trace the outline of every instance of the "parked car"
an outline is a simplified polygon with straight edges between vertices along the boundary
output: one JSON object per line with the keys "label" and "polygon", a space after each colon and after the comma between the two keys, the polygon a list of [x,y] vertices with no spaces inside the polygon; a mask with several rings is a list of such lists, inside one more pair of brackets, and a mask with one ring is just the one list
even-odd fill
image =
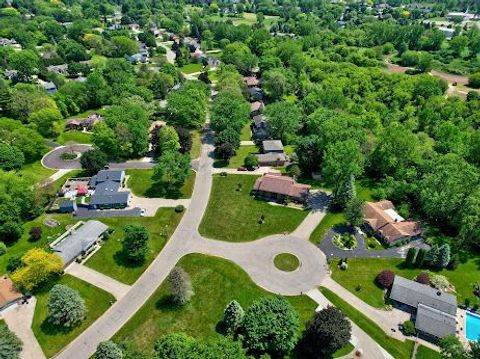
{"label": "parked car", "polygon": [[239,167],[238,166],[237,171],[247,171],[249,170],[245,167]]}

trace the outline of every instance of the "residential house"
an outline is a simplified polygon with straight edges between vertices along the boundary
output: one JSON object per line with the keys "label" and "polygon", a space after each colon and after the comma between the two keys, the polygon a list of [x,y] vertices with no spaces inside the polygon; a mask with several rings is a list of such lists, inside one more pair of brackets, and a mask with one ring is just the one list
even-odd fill
{"label": "residential house", "polygon": [[409,312],[412,314],[412,319],[415,323],[415,327],[420,336],[435,341],[449,335],[455,335],[457,323],[456,319],[457,307],[457,300],[455,296],[426,285],[396,275],[389,296],[396,306]]}
{"label": "residential house", "polygon": [[22,46],[14,39],[2,38],[0,38],[0,47],[6,46],[10,46],[11,47],[15,50],[20,51],[18,50],[22,50]]}
{"label": "residential house", "polygon": [[256,155],[258,162],[260,166],[283,166],[287,161],[287,159],[282,142],[279,140],[264,140],[262,143],[263,153]]}
{"label": "residential house", "polygon": [[71,130],[91,130],[95,124],[96,124],[102,120],[102,117],[97,113],[93,113],[86,118],[72,119],[68,120],[65,125],[66,129]]}
{"label": "residential house", "polygon": [[260,197],[280,201],[291,200],[303,203],[305,202],[310,192],[310,186],[308,185],[297,183],[293,178],[276,173],[268,173],[257,179],[254,185],[253,190],[256,195]]}
{"label": "residential house", "polygon": [[263,90],[259,87],[255,86],[247,88],[247,92],[248,94],[250,99],[255,101],[259,101],[263,100]]}
{"label": "residential house", "polygon": [[59,65],[52,65],[47,67],[47,69],[50,73],[51,72],[63,75],[67,75],[68,73],[68,65],[66,64],[61,64]]}
{"label": "residential house", "polygon": [[140,32],[140,25],[136,23],[133,23],[128,25],[129,29],[134,32]]}
{"label": "residential house", "polygon": [[210,57],[212,58],[208,58],[207,63],[210,68],[210,70],[214,70],[215,69],[220,65],[221,61],[220,59],[215,57]]}
{"label": "residential house", "polygon": [[454,37],[455,33],[455,29],[450,28],[446,27],[439,27],[438,29],[444,34],[446,39],[449,40],[450,40]]}
{"label": "residential house", "polygon": [[264,105],[262,101],[255,101],[250,104],[251,114],[252,117],[259,115],[260,115],[264,108]]}
{"label": "residential house", "polygon": [[183,43],[188,47],[190,52],[195,52],[200,49],[200,44],[196,39],[189,37],[185,37]]}
{"label": "residential house", "polygon": [[269,133],[268,129],[268,125],[266,117],[264,115],[260,114],[260,115],[253,116],[253,119],[252,130],[254,138],[259,140],[263,140],[267,138]]}
{"label": "residential house", "polygon": [[90,206],[95,209],[119,208],[123,208],[127,207],[130,199],[130,192],[126,191],[120,191],[123,187],[125,178],[125,172],[122,170],[102,170],[92,177],[89,184],[90,188],[94,190],[90,203]]}
{"label": "residential house", "polygon": [[366,224],[369,230],[376,233],[381,238],[389,244],[404,240],[410,240],[419,237],[422,232],[419,222],[406,220],[397,213],[393,204],[387,200],[378,202],[366,202],[363,209],[363,213]]}
{"label": "residential house", "polygon": [[53,242],[50,245],[51,249],[57,253],[62,259],[65,267],[77,258],[77,257],[86,253],[97,244],[104,234],[108,230],[108,226],[101,222],[96,220],[90,220],[86,222],[78,222],[74,227],[70,229]]}
{"label": "residential house", "polygon": [[13,304],[19,300],[23,297],[22,293],[16,288],[14,284],[10,278],[6,276],[2,276],[0,279],[0,311],[8,307]]}
{"label": "residential house", "polygon": [[46,90],[46,92],[50,95],[54,95],[57,91],[57,89],[56,84],[50,81],[46,82],[47,81],[38,80],[39,84],[42,88]]}
{"label": "residential house", "polygon": [[148,63],[148,57],[149,59],[148,52],[146,53],[137,53],[128,57],[128,61],[132,64],[142,63],[144,64]]}
{"label": "residential house", "polygon": [[254,76],[247,76],[249,77],[244,77],[244,80],[247,86],[250,87],[257,87],[259,84],[260,83],[258,79]]}
{"label": "residential house", "polygon": [[76,211],[77,209],[77,205],[75,201],[70,200],[66,200],[59,203],[59,207],[58,212],[63,213],[72,213]]}

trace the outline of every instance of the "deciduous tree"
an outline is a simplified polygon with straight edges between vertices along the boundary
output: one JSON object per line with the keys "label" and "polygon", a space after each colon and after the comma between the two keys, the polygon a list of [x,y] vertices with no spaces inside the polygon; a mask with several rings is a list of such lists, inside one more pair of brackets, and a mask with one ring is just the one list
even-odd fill
{"label": "deciduous tree", "polygon": [[124,256],[129,260],[133,262],[140,262],[144,261],[149,249],[148,242],[149,238],[149,234],[146,228],[142,226],[134,225],[125,225],[124,228],[125,235],[122,242]]}

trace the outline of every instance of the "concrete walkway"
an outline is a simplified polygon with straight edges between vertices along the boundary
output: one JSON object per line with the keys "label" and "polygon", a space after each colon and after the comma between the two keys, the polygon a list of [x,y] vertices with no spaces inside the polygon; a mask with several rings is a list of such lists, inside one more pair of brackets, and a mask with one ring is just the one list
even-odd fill
{"label": "concrete walkway", "polygon": [[154,198],[150,198],[138,197],[131,194],[130,207],[137,207],[145,209],[145,216],[154,217],[158,209],[166,207],[169,208],[173,208],[178,205],[182,205],[187,208],[190,204],[191,199],[176,199]]}
{"label": "concrete walkway", "polygon": [[2,315],[10,330],[14,332],[23,342],[23,349],[20,355],[21,359],[44,359],[45,356],[31,328],[35,310],[36,302],[36,297],[29,298],[28,304],[20,304],[6,310]]}
{"label": "concrete walkway", "polygon": [[56,181],[61,178],[73,170],[71,169],[62,169],[60,170],[59,170],[43,181],[39,184],[39,187],[44,187]]}
{"label": "concrete walkway", "polygon": [[112,278],[96,271],[90,268],[75,262],[73,262],[66,268],[65,272],[80,279],[93,285],[110,293],[118,300],[124,296],[130,290],[130,286],[123,283],[119,282]]}
{"label": "concrete walkway", "polygon": [[[352,326],[352,334],[351,343],[355,346],[355,350],[361,350],[363,353],[363,358],[372,359],[393,359],[390,355],[386,356],[379,345],[354,323],[350,321]],[[328,306],[332,306],[332,303],[317,289],[313,289],[305,294],[308,296],[319,305],[317,311],[322,309]],[[353,358],[353,355],[348,355],[344,358]]]}
{"label": "concrete walkway", "polygon": [[170,64],[174,64],[176,55],[175,54],[168,45],[172,45],[173,43],[173,41],[168,41],[164,42],[157,42],[157,46],[158,45],[162,47],[166,50],[166,56],[167,60]]}
{"label": "concrete walkway", "polygon": [[255,144],[255,142],[250,140],[244,140],[240,142],[240,145],[243,146],[254,146]]}

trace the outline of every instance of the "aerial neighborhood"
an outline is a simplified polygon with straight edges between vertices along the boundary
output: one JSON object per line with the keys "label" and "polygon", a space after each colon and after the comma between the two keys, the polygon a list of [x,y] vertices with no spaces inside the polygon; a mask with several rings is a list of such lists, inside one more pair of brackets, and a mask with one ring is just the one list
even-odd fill
{"label": "aerial neighborhood", "polygon": [[0,359],[291,359],[480,359],[480,2],[476,0],[341,0],[291,1],[269,0],[154,1],[118,0],[46,1],[7,0],[0,3]]}

